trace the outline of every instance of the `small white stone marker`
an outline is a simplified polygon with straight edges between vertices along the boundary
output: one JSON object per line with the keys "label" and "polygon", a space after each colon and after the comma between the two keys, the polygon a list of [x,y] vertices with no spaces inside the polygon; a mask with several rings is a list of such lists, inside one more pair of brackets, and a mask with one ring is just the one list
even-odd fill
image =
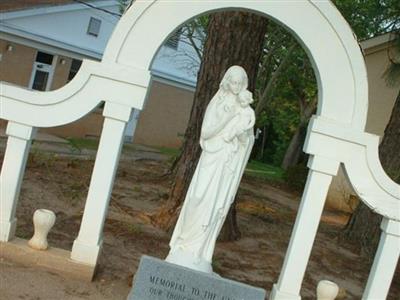
{"label": "small white stone marker", "polygon": [[54,212],[50,210],[44,209],[39,209],[35,211],[33,217],[34,229],[34,233],[33,237],[29,240],[28,245],[32,248],[38,250],[46,250],[48,247],[47,236],[50,230],[53,226],[56,220],[56,216]]}
{"label": "small white stone marker", "polygon": [[331,281],[327,280],[322,280],[318,282],[317,291],[317,300],[334,300],[337,296],[339,292],[339,286],[335,283]]}

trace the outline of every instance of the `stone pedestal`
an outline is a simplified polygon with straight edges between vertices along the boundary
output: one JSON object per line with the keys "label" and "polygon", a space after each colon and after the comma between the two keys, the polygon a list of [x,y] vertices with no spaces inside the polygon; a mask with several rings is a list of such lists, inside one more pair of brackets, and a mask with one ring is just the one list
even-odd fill
{"label": "stone pedestal", "polygon": [[28,245],[28,241],[20,238],[15,238],[8,242],[0,242],[0,258],[8,261],[12,261],[28,267],[37,267],[65,277],[83,280],[89,282],[92,280],[95,272],[95,267],[93,266],[77,262],[70,259],[70,252],[62,249],[50,247],[45,251],[38,251],[29,247]]}
{"label": "stone pedestal", "polygon": [[140,263],[139,268],[134,278],[132,290],[128,296],[127,300],[166,300],[170,299],[191,300],[265,300],[265,290],[223,278],[217,275],[212,275],[202,272],[195,271],[190,269],[166,262],[162,260],[146,256],[142,256]]}

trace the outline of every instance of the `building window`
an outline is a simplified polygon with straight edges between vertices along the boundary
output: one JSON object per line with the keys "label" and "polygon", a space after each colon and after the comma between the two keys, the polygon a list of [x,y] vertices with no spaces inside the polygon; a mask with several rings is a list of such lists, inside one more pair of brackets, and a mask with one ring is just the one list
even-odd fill
{"label": "building window", "polygon": [[34,90],[45,91],[50,89],[52,73],[54,68],[53,63],[54,55],[49,54],[44,52],[38,51],[36,57],[33,67],[30,86],[29,87]]}
{"label": "building window", "polygon": [[67,82],[71,81],[75,76],[76,74],[79,70],[81,66],[82,62],[83,61],[79,60],[73,59],[71,65],[70,71],[69,73]]}
{"label": "building window", "polygon": [[180,28],[174,32],[170,37],[165,44],[165,46],[176,50],[178,46],[179,40],[182,33],[182,29]]}
{"label": "building window", "polygon": [[101,20],[91,17],[89,23],[87,31],[87,34],[92,35],[96,37],[99,35],[101,24]]}
{"label": "building window", "polygon": [[49,72],[46,71],[36,70],[31,88],[34,90],[43,91],[44,91],[47,89],[47,85],[49,77]]}
{"label": "building window", "polygon": [[39,51],[38,50],[36,58],[36,62],[45,64],[50,65],[52,65],[53,60],[54,56],[50,54]]}

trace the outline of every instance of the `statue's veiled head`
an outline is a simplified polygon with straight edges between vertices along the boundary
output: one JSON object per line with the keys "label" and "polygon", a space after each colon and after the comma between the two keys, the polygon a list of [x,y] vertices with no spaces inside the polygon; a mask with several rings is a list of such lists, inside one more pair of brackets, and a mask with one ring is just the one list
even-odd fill
{"label": "statue's veiled head", "polygon": [[234,94],[237,95],[241,92],[247,89],[248,85],[248,77],[245,70],[240,66],[234,65],[229,68],[226,72],[221,82],[220,86],[223,90],[227,92],[229,91]]}

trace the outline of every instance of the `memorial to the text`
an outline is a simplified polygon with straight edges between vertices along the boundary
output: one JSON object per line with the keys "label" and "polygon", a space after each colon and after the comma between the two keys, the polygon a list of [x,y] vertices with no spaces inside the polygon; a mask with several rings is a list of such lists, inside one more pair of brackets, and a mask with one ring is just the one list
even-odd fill
{"label": "memorial to the text", "polygon": [[[54,127],[75,122],[103,103],[104,122],[79,230],[71,249],[58,257],[62,269],[74,268],[76,274],[85,274],[87,280],[92,279],[103,245],[103,230],[127,124],[134,109],[143,110],[151,81],[150,66],[160,46],[179,26],[196,17],[217,11],[234,10],[250,11],[272,19],[289,30],[304,48],[312,62],[318,85],[318,108],[309,125],[303,151],[309,155],[307,181],[280,274],[268,297],[273,300],[299,300],[301,288],[330,184],[342,164],[357,196],[376,213],[382,216],[380,244],[363,293],[363,299],[386,299],[400,254],[400,186],[386,176],[378,157],[379,137],[365,132],[368,107],[368,86],[365,63],[359,46],[348,24],[331,1],[291,0],[289,8],[286,1],[183,1],[151,0],[135,1],[116,26],[101,61],[84,60],[79,71],[71,82],[63,88],[49,92],[36,92],[2,82],[0,118],[7,121],[7,144],[0,176],[1,187],[0,238],[2,249],[12,257],[14,248],[29,242],[20,238],[16,244],[15,230],[17,225],[16,209],[30,147],[38,128]],[[202,126],[200,143],[202,150],[200,161],[194,175],[170,243],[170,252],[165,261],[144,256],[133,281],[134,285],[128,299],[141,300],[169,299],[254,300],[265,299],[264,290],[221,278],[213,272],[212,259],[216,240],[236,192],[254,141],[253,127],[255,120],[251,107],[252,95],[247,89],[247,75],[240,66],[231,66],[223,77],[218,91],[209,104]],[[38,248],[46,248],[45,236],[54,221],[50,221],[40,239],[37,234],[31,244]],[[335,294],[338,287],[328,282],[322,282],[320,294]],[[36,259],[46,261],[46,251],[35,251]],[[331,293],[324,292],[324,285],[333,288]]]}

